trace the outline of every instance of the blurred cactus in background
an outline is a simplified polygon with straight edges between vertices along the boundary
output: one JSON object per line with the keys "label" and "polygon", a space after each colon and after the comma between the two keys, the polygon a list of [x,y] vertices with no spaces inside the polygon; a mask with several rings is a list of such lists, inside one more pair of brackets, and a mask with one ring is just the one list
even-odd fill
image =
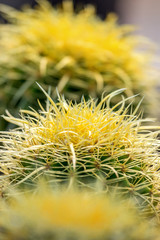
{"label": "blurred cactus in background", "polygon": [[33,240],[37,239],[42,240],[72,240],[70,239],[79,240],[121,240],[119,239],[128,240],[160,240],[158,230],[154,227],[152,222],[148,222],[139,216],[139,214],[132,202],[119,199],[114,199],[111,197],[107,197],[102,194],[97,194],[94,192],[90,192],[73,190],[67,191],[46,189],[46,187],[39,187],[39,191],[33,194],[26,192],[22,194],[21,192],[14,192],[14,196],[7,203],[0,200],[0,238],[4,240]]}
{"label": "blurred cactus in background", "polygon": [[[55,183],[55,182],[62,183],[70,187],[74,185],[87,188],[95,185],[99,183],[106,192],[111,192],[118,189],[126,196],[134,198],[138,205],[142,208],[145,213],[153,213],[158,215],[159,209],[160,192],[159,187],[160,180],[158,171],[160,167],[160,159],[157,150],[159,146],[159,142],[156,138],[158,131],[150,132],[150,127],[143,126],[144,119],[138,119],[136,112],[138,108],[132,113],[128,114],[130,103],[126,109],[126,100],[122,96],[122,101],[110,109],[110,103],[113,97],[118,97],[116,96],[124,90],[118,90],[107,96],[98,103],[92,99],[86,102],[83,98],[80,104],[73,104],[60,97],[56,104],[42,88],[42,90],[48,99],[46,109],[39,103],[41,110],[38,112],[34,110],[21,110],[21,119],[13,117],[9,114],[3,118],[15,124],[19,127],[10,131],[2,132],[0,141],[2,142],[0,162],[1,171],[4,175],[0,176],[3,181],[8,181],[8,185],[26,185],[30,186],[35,184],[40,176],[47,178],[48,182]],[[0,188],[5,189],[2,183]]]}
{"label": "blurred cactus in background", "polygon": [[0,86],[2,90],[0,94],[0,112],[3,113],[6,108],[10,109],[23,108],[30,106],[34,106],[35,98],[42,100],[44,97],[34,82],[38,81],[46,91],[49,85],[52,86],[53,92],[52,98],[56,98],[54,89],[57,87],[59,92],[64,94],[67,98],[80,101],[82,94],[86,96],[99,97],[102,92],[110,92],[117,89],[125,87],[127,96],[138,93],[145,95],[147,103],[151,103],[151,99],[147,95],[152,92],[154,84],[155,72],[151,64],[153,55],[151,50],[151,46],[146,39],[133,35],[134,27],[129,25],[119,26],[114,15],[110,14],[104,22],[94,15],[94,10],[91,6],[76,14],[74,13],[71,6],[71,2],[64,1],[63,5],[63,9],[57,8],[53,8],[47,1],[39,1],[39,6],[35,9],[25,8],[22,12],[6,6],[1,5],[1,10],[9,23],[0,25]]}

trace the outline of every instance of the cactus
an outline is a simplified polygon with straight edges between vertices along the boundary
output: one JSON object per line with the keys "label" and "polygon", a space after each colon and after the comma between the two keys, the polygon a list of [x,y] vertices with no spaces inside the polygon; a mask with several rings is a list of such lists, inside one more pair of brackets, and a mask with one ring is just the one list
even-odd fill
{"label": "cactus", "polygon": [[68,185],[69,187],[75,184],[81,187],[91,187],[99,183],[105,191],[111,192],[115,189],[119,189],[124,195],[134,197],[140,206],[145,206],[146,212],[151,210],[155,212],[160,199],[159,186],[159,177],[158,170],[160,167],[160,159],[157,150],[160,142],[155,138],[159,131],[150,132],[150,127],[143,126],[144,119],[139,119],[136,115],[137,108],[133,113],[128,114],[130,103],[128,108],[124,107],[127,100],[123,98],[120,103],[110,108],[111,97],[115,97],[124,90],[118,90],[103,98],[99,104],[91,98],[89,101],[82,100],[78,105],[59,97],[59,102],[55,103],[47,93],[42,89],[48,99],[46,109],[39,103],[41,109],[38,113],[34,109],[28,110],[21,110],[21,119],[13,117],[8,113],[8,116],[3,116],[6,120],[15,124],[20,127],[13,130],[2,132],[0,140],[4,144],[1,148],[0,167],[3,174],[1,177],[13,185],[34,185],[40,176],[46,177],[49,182],[56,182]]}
{"label": "cactus", "polygon": [[[99,96],[104,91],[109,93],[120,88],[127,88],[126,95],[129,96],[139,93],[152,96],[151,91],[153,88],[156,70],[154,70],[152,65],[153,55],[153,46],[144,38],[132,35],[134,27],[129,25],[119,26],[114,15],[109,15],[107,19],[103,22],[94,15],[93,9],[89,7],[77,14],[74,13],[69,6],[68,2],[64,1],[64,10],[54,9],[47,1],[40,1],[38,8],[33,10],[25,8],[23,12],[1,5],[1,10],[8,20],[10,24],[0,25],[0,50],[1,54],[0,61],[0,85],[3,90],[0,95],[1,107],[1,115],[5,109],[33,107],[35,97],[41,100],[45,99],[34,82],[39,82],[47,92],[48,85],[53,86],[53,91],[57,86],[59,92],[64,94],[69,99],[80,100],[82,94],[86,96],[90,95],[93,97]],[[56,96],[54,90],[52,97]]]}
{"label": "cactus", "polygon": [[148,222],[139,216],[139,212],[131,201],[119,199],[116,202],[114,198],[107,197],[103,194],[93,192],[72,190],[68,191],[60,190],[52,190],[43,186],[43,188],[39,186],[39,191],[33,194],[26,192],[25,193],[19,192],[14,192],[14,197],[10,198],[9,202],[0,201],[0,239],[11,240],[31,240],[35,239],[44,240],[66,240],[70,239],[79,240],[112,240],[110,239],[119,240],[121,239],[126,240],[156,240],[160,239],[157,229],[153,226],[152,222]]}

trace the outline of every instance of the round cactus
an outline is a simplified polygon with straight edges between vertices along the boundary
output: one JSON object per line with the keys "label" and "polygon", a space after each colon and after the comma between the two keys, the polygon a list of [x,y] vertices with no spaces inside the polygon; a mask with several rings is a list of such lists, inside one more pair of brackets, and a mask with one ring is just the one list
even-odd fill
{"label": "round cactus", "polygon": [[42,89],[48,98],[46,111],[39,102],[41,110],[37,112],[34,110],[21,110],[21,119],[15,118],[10,115],[3,117],[8,121],[16,124],[20,127],[7,132],[2,132],[0,141],[4,143],[1,149],[0,163],[1,171],[4,175],[0,177],[9,181],[11,185],[24,184],[34,184],[40,176],[46,177],[51,182],[60,182],[68,185],[68,187],[75,184],[79,186],[90,187],[96,183],[101,185],[104,190],[109,192],[115,189],[119,189],[124,194],[134,197],[141,206],[151,206],[154,211],[160,199],[159,184],[159,177],[160,159],[157,150],[160,142],[156,139],[157,132],[150,132],[150,127],[143,126],[144,120],[137,117],[135,111],[131,114],[127,113],[130,105],[126,108],[124,108],[126,100],[123,98],[120,103],[111,108],[109,107],[111,98],[123,91],[118,90],[102,99],[99,104],[92,99],[86,102],[83,98],[80,104],[73,104],[60,98],[58,103],[54,103],[48,94]]}
{"label": "round cactus", "polygon": [[123,201],[120,199],[116,200],[94,192],[77,191],[73,190],[67,191],[61,190],[57,191],[39,187],[41,190],[34,194],[28,193],[14,192],[14,197],[10,199],[9,203],[0,202],[0,238],[7,240],[31,240],[35,239],[44,240],[59,240],[63,239],[66,240],[70,239],[79,240],[112,240],[110,239],[119,240],[121,239],[126,240],[158,240],[159,238],[158,231],[152,224],[141,218],[133,203],[128,201]]}
{"label": "round cactus", "polygon": [[[74,14],[70,7],[68,2],[64,1],[64,9],[54,9],[50,4],[45,1],[41,1],[37,9],[25,9],[21,12],[6,6],[1,6],[1,10],[8,20],[9,24],[0,24],[0,50],[1,54],[0,61],[0,85],[3,90],[0,95],[0,101],[4,102],[1,105],[1,115],[5,108],[24,108],[29,106],[33,106],[35,97],[41,100],[45,98],[39,90],[34,82],[39,82],[47,92],[48,86],[57,87],[59,92],[65,94],[66,98],[80,100],[82,94],[86,96],[91,95],[92,97],[99,96],[104,91],[109,92],[123,87],[127,88],[126,95],[130,96],[138,93],[149,94],[153,88],[155,76],[155,71],[152,65],[153,48],[145,38],[139,37],[132,34],[134,27],[129,25],[119,26],[114,15],[109,15],[106,21],[102,21],[95,16],[91,8],[87,8],[78,14]],[[56,96],[54,90],[52,97]]]}

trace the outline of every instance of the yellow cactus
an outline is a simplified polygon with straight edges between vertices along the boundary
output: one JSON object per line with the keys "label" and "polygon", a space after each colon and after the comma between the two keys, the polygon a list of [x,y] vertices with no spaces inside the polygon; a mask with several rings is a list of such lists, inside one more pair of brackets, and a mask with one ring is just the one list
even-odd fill
{"label": "yellow cactus", "polygon": [[1,239],[10,240],[18,240],[22,239],[27,240],[33,239],[58,240],[64,239],[65,240],[69,239],[82,240],[104,240],[114,239],[117,240],[121,239],[128,240],[158,240],[158,233],[155,227],[153,227],[151,222],[149,223],[140,217],[138,212],[132,202],[118,199],[109,198],[102,194],[97,194],[94,192],[79,191],[73,190],[67,191],[61,190],[57,191],[40,187],[40,191],[33,194],[27,192],[22,194],[21,192],[14,192],[14,197],[10,199],[7,203],[0,201],[0,235]]}
{"label": "yellow cactus", "polygon": [[46,176],[50,182],[59,182],[71,185],[75,184],[78,185],[88,187],[93,183],[99,181],[106,191],[119,188],[125,194],[134,197],[141,207],[145,206],[145,210],[148,211],[146,206],[150,206],[155,213],[160,199],[158,170],[160,166],[160,159],[157,150],[159,146],[159,141],[155,138],[159,131],[150,132],[150,127],[143,126],[144,119],[140,120],[136,115],[136,110],[131,114],[127,114],[129,106],[125,108],[126,99],[122,99],[120,103],[111,108],[110,107],[111,98],[124,90],[118,90],[102,99],[99,104],[92,99],[87,102],[83,99],[81,103],[75,105],[60,98],[58,103],[54,103],[48,94],[42,88],[48,99],[46,110],[39,104],[41,108],[40,112],[25,110],[21,110],[21,119],[15,118],[10,115],[3,117],[8,121],[14,123],[20,128],[6,132],[2,132],[0,141],[4,143],[1,149],[0,165],[2,173],[4,174],[3,179],[7,179],[12,184],[34,184],[40,176]]}
{"label": "yellow cactus", "polygon": [[[40,82],[46,91],[49,84],[54,90],[57,86],[59,93],[64,93],[67,98],[80,100],[82,94],[84,95],[99,96],[103,91],[110,92],[117,89],[125,87],[127,96],[139,93],[147,95],[153,89],[155,74],[152,64],[152,53],[151,48],[146,39],[133,35],[133,26],[126,25],[122,26],[118,25],[116,17],[112,14],[107,17],[106,21],[102,21],[95,16],[92,8],[87,8],[76,15],[69,7],[68,2],[64,1],[64,6],[63,10],[55,9],[46,1],[40,1],[38,9],[26,9],[22,12],[7,7],[1,6],[1,11],[5,13],[10,22],[10,24],[0,26],[0,50],[1,54],[0,61],[0,84],[3,90],[0,96],[1,101],[8,107],[12,106],[25,107],[29,105],[33,106],[34,98],[43,99],[43,96],[37,87],[35,81]],[[55,95],[53,90],[53,97]]]}

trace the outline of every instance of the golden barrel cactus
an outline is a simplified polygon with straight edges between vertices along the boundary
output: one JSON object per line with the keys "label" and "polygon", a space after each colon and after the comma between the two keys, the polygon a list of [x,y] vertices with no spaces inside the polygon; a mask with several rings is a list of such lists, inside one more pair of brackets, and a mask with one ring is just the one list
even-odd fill
{"label": "golden barrel cactus", "polygon": [[[34,82],[38,81],[46,91],[49,84],[53,90],[57,87],[59,92],[64,94],[68,98],[80,101],[82,95],[96,97],[105,91],[109,93],[114,90],[125,87],[127,97],[136,94],[145,95],[147,101],[149,93],[154,89],[155,71],[152,65],[153,55],[151,46],[145,38],[133,35],[133,26],[124,25],[120,26],[117,22],[115,15],[108,15],[105,21],[100,20],[95,15],[93,10],[90,6],[77,14],[72,11],[71,4],[65,1],[62,9],[54,8],[46,1],[39,1],[39,5],[36,9],[24,8],[23,12],[1,5],[1,10],[9,23],[0,25],[0,87],[4,90],[0,93],[1,109],[1,115],[6,108],[24,108],[29,106],[33,106],[35,98],[44,99],[43,95]],[[55,90],[51,96],[55,98]],[[151,97],[148,102],[151,102]]]}
{"label": "golden barrel cactus", "polygon": [[110,239],[119,240],[121,239],[126,240],[160,240],[158,230],[154,227],[152,222],[148,222],[144,219],[140,217],[138,211],[132,202],[119,199],[114,199],[99,193],[93,192],[72,190],[68,191],[64,190],[56,190],[46,189],[46,187],[39,187],[39,191],[33,194],[26,192],[22,194],[22,192],[14,192],[14,196],[7,202],[0,201],[0,238],[4,240],[31,240],[35,239],[44,240],[66,240],[70,239],[79,240],[112,240]]}
{"label": "golden barrel cactus", "polygon": [[143,126],[144,119],[139,119],[136,115],[137,108],[133,113],[128,113],[130,105],[126,108],[126,99],[122,98],[122,101],[113,107],[110,107],[110,100],[123,90],[118,90],[102,99],[100,103],[92,99],[86,102],[83,98],[80,104],[73,104],[59,97],[59,101],[56,104],[47,93],[42,89],[48,98],[46,109],[39,103],[41,109],[39,112],[33,110],[21,110],[21,118],[12,117],[9,113],[4,118],[8,121],[16,124],[19,128],[4,132],[2,131],[0,141],[4,144],[1,148],[0,165],[2,174],[1,179],[8,181],[12,185],[34,185],[41,176],[47,178],[49,182],[56,182],[64,184],[68,186],[92,187],[96,184],[100,184],[104,191],[111,192],[118,189],[126,196],[130,196],[134,198],[140,207],[145,208],[146,212],[151,210],[156,213],[160,210],[157,210],[160,198],[159,184],[160,180],[159,176],[160,160],[158,152],[159,142],[156,138],[158,131],[150,132],[150,127]]}

